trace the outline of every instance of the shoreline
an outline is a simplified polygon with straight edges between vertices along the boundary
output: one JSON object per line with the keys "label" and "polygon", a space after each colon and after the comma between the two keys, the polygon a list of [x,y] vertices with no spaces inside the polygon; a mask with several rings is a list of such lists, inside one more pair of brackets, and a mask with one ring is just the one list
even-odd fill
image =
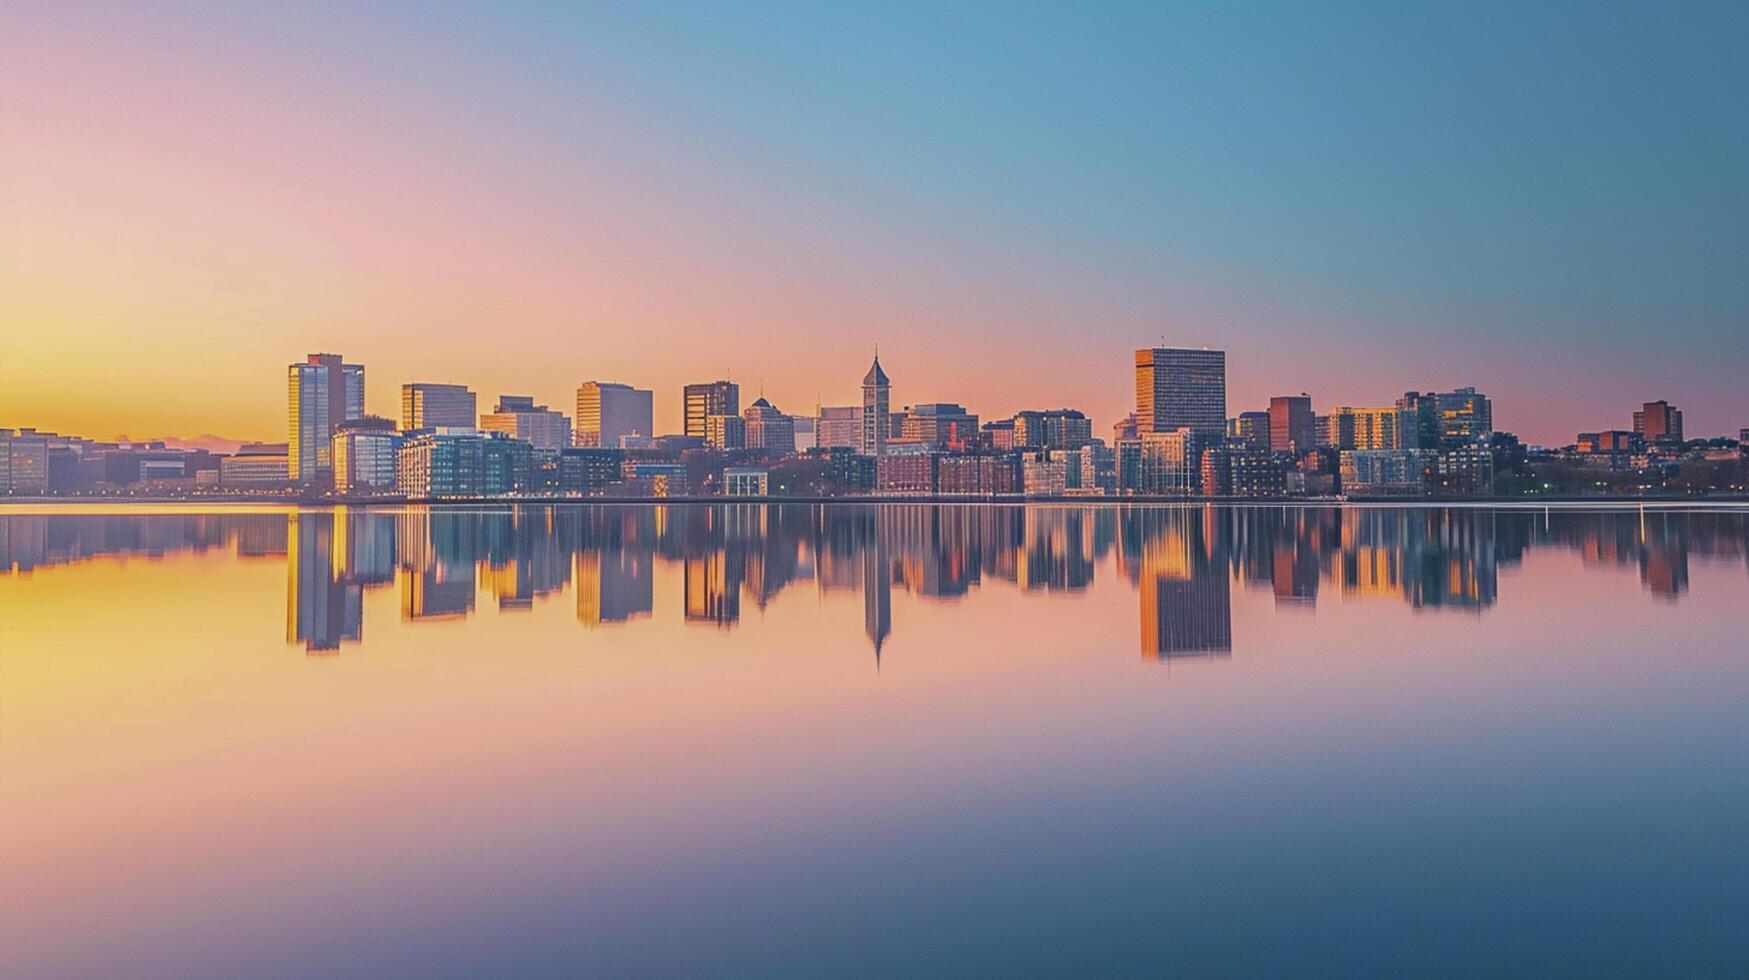
{"label": "shoreline", "polygon": [[1405,497],[1309,498],[1196,497],[1144,495],[1129,496],[915,495],[874,494],[855,496],[769,496],[585,497],[507,496],[423,499],[419,498],[221,495],[194,497],[115,496],[73,497],[0,497],[0,514],[8,508],[138,506],[182,508],[255,506],[259,507],[313,509],[333,508],[602,506],[793,505],[876,505],[1127,506],[1193,506],[1210,505],[1256,507],[1482,507],[1524,509],[1551,506],[1749,506],[1749,495],[1673,496],[1567,496],[1539,498]]}

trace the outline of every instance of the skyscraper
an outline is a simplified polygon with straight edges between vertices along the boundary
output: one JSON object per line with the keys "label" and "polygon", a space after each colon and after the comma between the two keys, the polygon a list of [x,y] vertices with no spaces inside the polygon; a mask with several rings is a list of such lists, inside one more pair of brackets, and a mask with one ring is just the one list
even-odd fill
{"label": "skyscraper", "polygon": [[781,455],[788,455],[797,451],[796,427],[793,419],[776,408],[762,395],[743,414],[746,448],[762,450]]}
{"label": "skyscraper", "polygon": [[502,432],[514,438],[525,440],[537,448],[557,450],[569,447],[571,443],[571,423],[563,414],[544,405],[536,405],[532,397],[506,395],[501,397],[493,413],[481,415],[479,426],[481,430]]}
{"label": "skyscraper", "polygon": [[1659,441],[1680,443],[1684,440],[1682,412],[1663,400],[1644,403],[1641,410],[1633,412],[1633,429],[1649,443]]}
{"label": "skyscraper", "polygon": [[288,466],[291,480],[296,483],[309,484],[332,476],[331,438],[336,425],[349,419],[362,418],[364,369],[361,365],[344,363],[340,354],[310,354],[305,362],[290,365],[288,369]]}
{"label": "skyscraper", "polygon": [[582,447],[621,448],[621,438],[627,436],[653,437],[653,391],[646,389],[637,389],[624,384],[587,381],[578,388],[575,424],[576,445]]}
{"label": "skyscraper", "polygon": [[864,455],[880,456],[884,454],[889,432],[889,411],[890,381],[880,366],[877,352],[871,367],[863,379],[862,445],[861,450]]}
{"label": "skyscraper", "polygon": [[857,406],[828,406],[819,408],[815,444],[822,448],[838,448],[860,449],[862,440],[861,408]]}
{"label": "skyscraper", "polygon": [[707,437],[708,417],[740,414],[738,385],[727,380],[684,386],[684,435],[703,439]]}
{"label": "skyscraper", "polygon": [[1204,349],[1153,348],[1135,350],[1138,431],[1143,432],[1165,432],[1187,427],[1213,440],[1222,438],[1226,424],[1225,379],[1225,351]]}
{"label": "skyscraper", "polygon": [[407,431],[430,428],[474,428],[477,424],[476,394],[460,384],[411,383],[402,385],[402,430]]}
{"label": "skyscraper", "polygon": [[1303,393],[1299,396],[1277,396],[1271,398],[1269,410],[1269,448],[1274,451],[1285,452],[1306,452],[1315,447],[1315,417],[1309,395]]}

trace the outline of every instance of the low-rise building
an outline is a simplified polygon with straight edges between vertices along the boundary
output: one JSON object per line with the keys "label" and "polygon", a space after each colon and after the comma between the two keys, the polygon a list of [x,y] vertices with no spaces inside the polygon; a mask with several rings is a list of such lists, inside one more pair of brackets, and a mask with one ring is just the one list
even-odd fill
{"label": "low-rise building", "polygon": [[724,495],[732,497],[764,497],[769,495],[769,469],[762,467],[726,467],[723,474]]}

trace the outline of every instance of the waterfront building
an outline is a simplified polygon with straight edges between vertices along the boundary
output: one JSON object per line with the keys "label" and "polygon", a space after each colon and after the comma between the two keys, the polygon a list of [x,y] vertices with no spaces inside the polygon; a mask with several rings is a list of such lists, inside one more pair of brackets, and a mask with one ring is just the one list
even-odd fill
{"label": "waterfront building", "polygon": [[251,442],[242,444],[236,453],[219,459],[219,485],[227,489],[270,490],[284,490],[290,483],[288,444]]}
{"label": "waterfront building", "polygon": [[1022,458],[1022,493],[1028,497],[1061,496],[1067,491],[1069,463],[1062,454],[1045,450],[1025,453]]}
{"label": "waterfront building", "polygon": [[397,454],[397,490],[410,498],[421,499],[490,496],[523,492],[528,489],[532,472],[533,448],[528,442],[496,432],[483,433],[470,429],[451,430],[435,429],[407,433]]}
{"label": "waterfront building", "polygon": [[691,491],[686,466],[680,463],[637,461],[628,460],[623,464],[622,471],[623,486],[628,496],[660,498],[684,496]]}
{"label": "waterfront building", "polygon": [[1189,426],[1185,426],[1171,431],[1143,431],[1139,440],[1139,457],[1138,492],[1149,494],[1176,495],[1191,495],[1201,488],[1200,456],[1205,438]]}
{"label": "waterfront building", "polygon": [[688,385],[683,388],[684,435],[695,437],[709,441],[707,432],[710,416],[739,416],[741,410],[739,400],[739,386],[725,379],[713,382]]}
{"label": "waterfront building", "polygon": [[502,395],[493,413],[480,415],[479,427],[482,431],[497,432],[525,441],[535,448],[556,451],[572,445],[571,422],[563,413],[535,403],[533,397],[525,396]]}
{"label": "waterfront building", "polygon": [[769,485],[769,470],[762,467],[726,467],[723,474],[725,496],[734,497],[768,497]]}
{"label": "waterfront building", "polygon": [[1637,453],[1644,451],[1644,439],[1639,433],[1622,430],[1607,430],[1599,432],[1578,433],[1575,448],[1578,453],[1587,455],[1602,454]]}
{"label": "waterfront building", "polygon": [[984,424],[981,431],[981,442],[985,447],[1000,452],[1007,452],[1017,449],[1017,438],[1015,419],[994,420]]}
{"label": "waterfront building", "polygon": [[1485,443],[1469,442],[1447,445],[1438,450],[1430,477],[1430,487],[1441,494],[1475,496],[1492,495],[1494,486],[1493,450]]}
{"label": "waterfront building", "polygon": [[1201,436],[1217,440],[1223,437],[1226,423],[1225,352],[1220,350],[1161,348],[1135,350],[1137,422],[1138,433],[1175,431],[1180,428],[1189,428]]}
{"label": "waterfront building", "polygon": [[797,444],[795,420],[772,405],[765,397],[761,396],[742,413],[745,436],[745,447],[777,455],[792,455],[796,450]]}
{"label": "waterfront building", "polygon": [[913,444],[900,451],[886,452],[876,457],[880,490],[885,493],[913,494],[932,494],[936,492],[940,454],[931,451],[923,444]]}
{"label": "waterfront building", "polygon": [[331,436],[336,425],[351,418],[362,417],[363,391],[363,366],[345,364],[342,355],[318,353],[309,355],[305,362],[290,365],[288,369],[288,458],[292,480],[303,485],[332,479]]}
{"label": "waterfront building", "polygon": [[1270,450],[1246,444],[1239,444],[1209,449],[1203,452],[1200,465],[1201,492],[1206,496],[1224,496],[1254,498],[1280,497],[1286,494],[1286,466],[1282,457]]}
{"label": "waterfront building", "polygon": [[49,488],[49,472],[50,438],[29,428],[20,430],[0,429],[0,495],[26,496],[46,494]]}
{"label": "waterfront building", "polygon": [[1413,417],[1408,412],[1394,408],[1358,408],[1343,406],[1326,415],[1318,416],[1317,444],[1343,450],[1391,450],[1419,448],[1419,437]]}
{"label": "waterfront building", "polygon": [[1092,441],[1091,421],[1080,411],[1070,409],[1044,410],[1028,410],[1017,413],[1013,418],[1014,448],[1023,450],[1040,449],[1077,449]]}
{"label": "waterfront building", "polygon": [[1343,493],[1352,496],[1422,496],[1437,472],[1437,452],[1418,449],[1389,449],[1385,450],[1347,450],[1340,453],[1340,482]]}
{"label": "waterfront building", "polygon": [[816,446],[823,449],[840,448],[860,450],[862,445],[862,410],[860,406],[828,406],[819,408],[818,413]]}
{"label": "waterfront building", "polygon": [[573,496],[587,496],[600,494],[621,480],[625,451],[613,448],[578,447],[560,450],[557,464],[557,493]]}
{"label": "waterfront building", "polygon": [[1316,420],[1310,396],[1303,393],[1297,396],[1276,396],[1271,398],[1269,410],[1269,447],[1272,451],[1302,453],[1316,447]]}
{"label": "waterfront building", "polygon": [[394,491],[398,480],[398,456],[400,435],[390,419],[368,416],[360,419],[344,422],[335,428],[331,447],[334,466],[334,486],[336,491],[346,494]]}
{"label": "waterfront building", "polygon": [[1236,441],[1252,447],[1266,450],[1271,448],[1271,414],[1266,411],[1252,411],[1242,413],[1233,419],[1229,420],[1228,433],[1229,440]]}
{"label": "waterfront building", "polygon": [[1633,429],[1648,443],[1665,442],[1679,444],[1684,441],[1682,412],[1663,400],[1644,403],[1641,409],[1633,412]]}
{"label": "waterfront building", "polygon": [[907,407],[901,415],[899,437],[907,440],[921,442],[937,449],[963,451],[976,447],[979,441],[979,417],[966,411],[963,406],[956,403],[926,403]]}
{"label": "waterfront building", "polygon": [[732,414],[709,415],[705,420],[705,445],[720,450],[736,450],[746,448],[747,427],[745,421],[741,416]]}
{"label": "waterfront building", "polygon": [[861,452],[866,455],[878,457],[884,454],[889,434],[889,408],[890,382],[880,365],[877,353],[870,368],[862,382],[863,399]]}
{"label": "waterfront building", "polygon": [[623,441],[627,438],[653,438],[653,391],[617,383],[586,381],[578,389],[576,398],[575,443],[580,448],[628,448]]}
{"label": "waterfront building", "polygon": [[411,383],[402,385],[401,429],[405,432],[423,429],[446,428],[473,428],[477,421],[477,399],[475,393],[462,385],[431,383]]}

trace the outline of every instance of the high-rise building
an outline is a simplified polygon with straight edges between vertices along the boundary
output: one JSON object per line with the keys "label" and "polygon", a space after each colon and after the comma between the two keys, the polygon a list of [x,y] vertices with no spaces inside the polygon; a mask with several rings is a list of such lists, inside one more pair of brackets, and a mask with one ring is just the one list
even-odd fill
{"label": "high-rise building", "polygon": [[1113,431],[1113,446],[1121,442],[1134,440],[1138,438],[1138,417],[1135,413],[1131,413],[1125,418],[1114,424]]}
{"label": "high-rise building", "polygon": [[338,492],[352,494],[395,490],[397,482],[397,459],[400,437],[391,419],[377,417],[367,417],[345,422],[335,427],[331,448],[334,468],[334,487]]}
{"label": "high-rise building", "polygon": [[816,427],[816,445],[821,448],[839,448],[860,449],[862,444],[862,409],[858,406],[828,406],[820,408]]}
{"label": "high-rise building", "polygon": [[1663,400],[1644,403],[1641,410],[1633,412],[1633,430],[1642,436],[1646,442],[1669,442],[1680,443],[1684,441],[1682,412]]}
{"label": "high-rise building", "polygon": [[362,417],[364,373],[362,365],[346,365],[339,354],[310,354],[305,362],[290,365],[288,369],[288,463],[292,482],[307,484],[332,478],[331,438],[336,425],[351,418]]}
{"label": "high-rise building", "polygon": [[1077,449],[1092,441],[1092,422],[1079,410],[1059,409],[1046,411],[1028,410],[1017,413],[1013,418],[1014,428],[1013,449]]}
{"label": "high-rise building", "polygon": [[653,436],[653,391],[623,384],[590,381],[582,383],[577,392],[575,431],[577,447],[622,449],[621,440],[628,436],[635,438]]}
{"label": "high-rise building", "polygon": [[976,446],[979,440],[979,420],[977,415],[969,413],[961,405],[954,403],[927,403],[906,407],[899,434],[900,438],[925,444],[933,448],[960,451]]}
{"label": "high-rise building", "polygon": [[1318,417],[1318,444],[1342,450],[1394,450],[1419,448],[1419,437],[1414,414],[1394,408],[1357,408],[1344,406],[1335,409],[1328,415]]}
{"label": "high-rise building", "polygon": [[1433,394],[1439,417],[1439,434],[1441,443],[1448,445],[1470,443],[1486,439],[1493,433],[1491,400],[1472,387],[1465,387]]}
{"label": "high-rise building", "polygon": [[401,426],[404,431],[438,428],[474,428],[477,423],[477,402],[475,393],[460,384],[411,383],[402,385],[402,411]]}
{"label": "high-rise building", "polygon": [[1316,447],[1316,421],[1309,395],[1303,393],[1298,396],[1277,396],[1271,398],[1269,410],[1269,448],[1274,451],[1303,453]]}
{"label": "high-rise building", "polygon": [[479,427],[482,431],[501,432],[509,436],[526,441],[536,448],[556,451],[571,446],[571,422],[561,412],[553,410],[544,405],[535,405],[533,397],[504,395],[500,397],[494,412],[480,416]]}
{"label": "high-rise building", "polygon": [[738,384],[728,381],[686,385],[683,391],[684,405],[684,435],[691,437],[707,438],[707,419],[713,416],[738,416],[740,412]]}
{"label": "high-rise building", "polygon": [[712,448],[723,450],[736,450],[746,448],[747,427],[744,419],[738,415],[719,414],[706,417],[705,443]]}
{"label": "high-rise building", "polygon": [[889,432],[889,411],[890,381],[880,366],[877,352],[871,367],[862,381],[863,399],[861,452],[866,455],[879,456],[884,454]]}
{"label": "high-rise building", "polygon": [[1229,422],[1228,435],[1229,440],[1241,443],[1252,448],[1267,450],[1271,449],[1271,420],[1270,413],[1266,411],[1242,412]]}
{"label": "high-rise building", "polygon": [[780,455],[790,455],[796,451],[796,427],[793,419],[780,411],[761,395],[742,415],[745,434],[745,447]]}
{"label": "high-rise building", "polygon": [[1218,440],[1223,436],[1226,424],[1225,377],[1225,351],[1204,349],[1153,348],[1135,350],[1138,432],[1168,432],[1187,426],[1199,435]]}

